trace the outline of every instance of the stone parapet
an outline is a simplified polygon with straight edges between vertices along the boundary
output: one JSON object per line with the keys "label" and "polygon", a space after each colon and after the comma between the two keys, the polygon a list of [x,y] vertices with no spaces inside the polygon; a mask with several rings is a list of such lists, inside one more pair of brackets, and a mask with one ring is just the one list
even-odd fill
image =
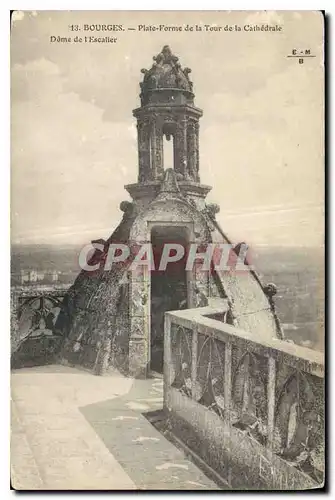
{"label": "stone parapet", "polygon": [[226,302],[212,298],[208,307],[165,313],[164,407],[170,414],[175,433],[213,469],[217,472],[230,487],[252,489],[308,489],[323,485],[324,478],[324,357],[322,353],[275,338],[264,339],[218,320],[226,310]]}

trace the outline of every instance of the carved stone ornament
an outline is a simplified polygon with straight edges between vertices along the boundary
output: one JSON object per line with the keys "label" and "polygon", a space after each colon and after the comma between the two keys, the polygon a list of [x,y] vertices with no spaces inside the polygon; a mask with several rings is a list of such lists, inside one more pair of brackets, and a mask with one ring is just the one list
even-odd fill
{"label": "carved stone ornament", "polygon": [[190,68],[182,69],[177,56],[173,54],[169,46],[165,45],[160,53],[153,57],[154,62],[150,70],[142,69],[141,71],[144,75],[143,81],[140,85],[143,94],[149,91],[157,89],[175,88],[192,92],[193,85],[189,78]]}

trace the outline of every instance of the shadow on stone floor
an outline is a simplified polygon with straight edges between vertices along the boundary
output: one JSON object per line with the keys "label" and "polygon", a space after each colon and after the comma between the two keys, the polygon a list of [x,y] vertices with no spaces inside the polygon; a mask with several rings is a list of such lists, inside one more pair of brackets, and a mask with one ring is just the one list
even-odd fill
{"label": "shadow on stone floor", "polygon": [[180,490],[217,490],[221,489],[202,472],[193,462],[186,458],[184,452],[178,448],[153,426],[146,414],[159,412],[163,406],[163,379],[154,378],[145,380],[136,380],[128,393],[120,397],[79,408],[81,412],[108,449],[115,457],[139,489]]}

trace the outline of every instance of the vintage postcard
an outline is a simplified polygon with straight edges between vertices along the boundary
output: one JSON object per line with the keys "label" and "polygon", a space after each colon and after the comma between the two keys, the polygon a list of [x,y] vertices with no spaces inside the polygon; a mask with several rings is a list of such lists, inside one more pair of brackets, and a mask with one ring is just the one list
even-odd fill
{"label": "vintage postcard", "polygon": [[324,15],[315,11],[17,11],[11,17],[11,484],[14,490],[302,490],[322,488],[325,480],[324,333]]}

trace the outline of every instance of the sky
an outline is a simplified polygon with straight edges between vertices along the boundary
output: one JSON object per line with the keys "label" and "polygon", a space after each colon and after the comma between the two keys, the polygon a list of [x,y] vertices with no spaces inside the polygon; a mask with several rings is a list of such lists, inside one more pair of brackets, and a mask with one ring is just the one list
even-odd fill
{"label": "sky", "polygon": [[[95,238],[108,238],[121,219],[120,202],[130,198],[123,185],[136,182],[138,168],[136,126],[131,110],[139,106],[139,83],[142,77],[141,68],[150,69],[153,57],[168,43],[183,65],[192,68],[191,78],[194,83],[195,104],[205,112],[200,122],[200,182],[213,186],[207,201],[221,205],[217,219],[232,241],[244,241],[253,246],[319,246],[323,244],[324,165],[323,18],[319,12],[237,12],[192,12],[48,11],[18,12],[13,15],[11,37],[11,238],[13,243],[32,244],[84,244]],[[127,31],[98,33],[97,36],[117,36],[117,43],[50,43],[50,36],[73,37],[78,33],[69,31],[72,24],[81,27],[80,37],[88,34],[83,31],[85,24],[123,24]],[[242,31],[219,31],[145,32],[137,30],[140,24],[190,25],[241,26]],[[265,23],[282,27],[280,32],[243,31],[245,25],[259,26]],[[317,57],[305,59],[300,65],[297,58],[287,58],[293,49],[308,49]]]}

